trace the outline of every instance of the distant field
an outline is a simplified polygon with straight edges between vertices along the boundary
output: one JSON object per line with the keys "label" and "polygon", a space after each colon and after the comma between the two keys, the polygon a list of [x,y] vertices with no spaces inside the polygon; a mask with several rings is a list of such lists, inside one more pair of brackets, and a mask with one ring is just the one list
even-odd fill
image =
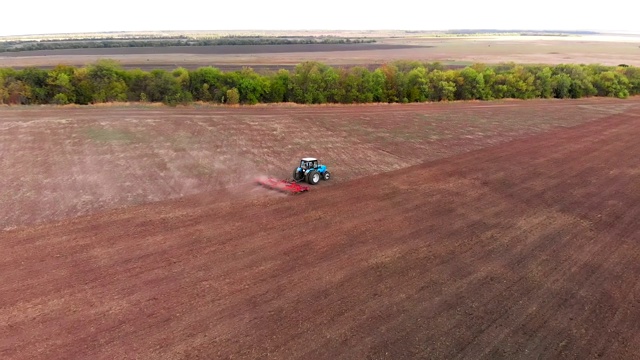
{"label": "distant field", "polygon": [[275,54],[329,52],[360,51],[394,50],[424,47],[420,45],[398,44],[379,44],[371,43],[369,44],[302,44],[280,45],[226,45],[204,46],[178,46],[156,47],[132,47],[110,48],[88,48],[13,52],[2,53],[1,57],[12,57],[16,58],[25,57],[52,56],[71,56],[94,55],[100,56],[117,55],[155,55],[178,54],[209,55]]}
{"label": "distant field", "polygon": [[51,67],[61,63],[72,65],[86,65],[102,58],[117,59],[125,68],[174,68],[179,66],[191,69],[209,65],[231,70],[244,66],[260,68],[289,68],[298,63],[311,60],[323,62],[330,65],[347,66],[360,65],[369,66],[395,60],[439,61],[451,65],[464,65],[476,62],[489,63],[513,62],[533,64],[540,63],[554,64],[565,63],[599,63],[605,65],[615,65],[624,64],[640,66],[640,43],[637,38],[628,36],[609,37],[593,35],[563,37],[543,36],[483,36],[461,37],[393,37],[378,38],[376,44],[359,44],[267,45],[195,47],[137,48],[89,49],[40,51],[0,54],[0,67]]}
{"label": "distant field", "polygon": [[[404,49],[423,48],[415,45],[402,44],[296,44],[294,45],[240,45],[194,46],[146,47],[132,48],[98,48],[55,50],[47,50],[0,53],[0,67],[8,67],[21,68],[32,66],[44,68],[52,68],[61,63],[73,65],[85,65],[101,58],[110,58],[119,60],[125,68],[138,68],[146,70],[159,69],[174,69],[179,66],[189,69],[195,69],[202,66],[212,65],[225,71],[231,71],[240,69],[246,65],[251,66],[255,71],[264,70],[293,69],[298,62],[288,60],[282,61],[277,59],[295,58],[298,54],[303,57],[315,54],[319,57],[325,57],[329,54],[338,53],[336,57],[352,52],[359,52],[398,51]],[[253,63],[249,64],[242,60],[248,56],[258,56],[265,59],[273,57],[274,61],[262,60],[260,64]],[[385,61],[364,64],[356,59],[353,63],[346,63],[340,64],[350,66],[365,65],[373,69]]]}

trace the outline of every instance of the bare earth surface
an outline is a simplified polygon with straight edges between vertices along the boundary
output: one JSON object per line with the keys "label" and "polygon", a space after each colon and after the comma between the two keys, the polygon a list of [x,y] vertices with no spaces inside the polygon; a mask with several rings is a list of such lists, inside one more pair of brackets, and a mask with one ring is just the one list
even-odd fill
{"label": "bare earth surface", "polygon": [[547,100],[396,105],[327,106],[263,106],[232,108],[211,106],[178,108],[130,106],[60,108],[56,107],[0,107],[0,210],[0,230],[92,213],[96,211],[174,198],[222,189],[244,193],[244,188],[235,189],[262,174],[288,178],[301,157],[312,155],[327,163],[334,175],[333,184],[401,168],[549,130],[555,127],[572,126],[624,111],[640,100],[585,99],[574,101]]}
{"label": "bare earth surface", "polygon": [[[362,172],[315,187],[305,195],[286,197],[246,196],[227,190],[213,190],[189,197],[120,209],[44,225],[0,232],[0,357],[9,359],[220,358],[326,359],[483,358],[591,358],[630,359],[640,357],[640,145],[640,105],[635,101],[606,103],[576,102],[574,127],[559,128],[486,147],[489,143],[475,144],[479,149],[368,177]],[[53,113],[39,124],[50,131],[38,138],[44,144],[41,155],[61,152],[55,129],[46,126],[61,119],[56,110],[10,110],[1,114],[23,111],[23,124],[4,128],[4,133]],[[405,140],[406,146],[384,148],[409,165],[432,156],[423,143]],[[539,116],[567,111],[574,102],[531,104]],[[352,165],[345,144],[344,153],[333,143],[337,177]],[[318,113],[313,111],[278,109],[279,116],[293,124]],[[355,114],[347,107],[331,110],[331,118],[368,116],[375,125],[375,113],[359,108]],[[381,164],[376,173],[394,169],[382,153],[372,150],[359,160]],[[97,117],[100,111],[68,110],[67,139],[84,123],[70,115],[75,111]],[[473,105],[441,105],[425,114],[462,114]],[[161,111],[164,132],[159,137],[178,132],[166,110]],[[145,108],[142,116],[130,110],[103,109],[104,113],[122,111],[122,118],[151,117]],[[119,153],[110,142],[100,163],[118,174],[106,160]],[[399,107],[380,118],[424,108]],[[94,147],[81,139],[74,153]],[[145,169],[139,169],[139,180],[144,187]],[[215,128],[216,121],[196,118],[208,125]],[[600,111],[590,122],[580,118]],[[70,153],[61,163],[77,161]],[[84,122],[93,127],[98,120],[89,118]],[[424,156],[408,156],[419,148]],[[29,137],[42,132],[33,126]],[[364,146],[362,137],[350,144]],[[475,111],[505,111],[498,107]],[[174,115],[189,119],[177,108]],[[380,119],[379,129],[391,123]],[[132,176],[124,172],[121,182]]]}
{"label": "bare earth surface", "polygon": [[22,68],[32,66],[50,68],[60,64],[81,66],[93,63],[103,57],[118,60],[125,68],[140,68],[148,70],[156,68],[173,69],[180,67],[194,69],[203,66],[213,66],[230,71],[247,65],[256,69],[269,69],[290,68],[303,61],[318,61],[335,66],[353,66],[358,65],[372,67],[395,60],[411,60],[427,62],[439,61],[445,64],[464,65],[478,62],[490,64],[513,62],[525,64],[554,64],[569,63],[600,64],[614,66],[621,64],[640,66],[640,56],[639,37],[622,36],[618,37],[586,36],[575,37],[498,36],[476,36],[465,38],[426,38],[406,37],[380,39],[378,43],[366,44],[257,45],[248,45],[192,47],[79,49],[0,53],[0,67],[11,67]]}

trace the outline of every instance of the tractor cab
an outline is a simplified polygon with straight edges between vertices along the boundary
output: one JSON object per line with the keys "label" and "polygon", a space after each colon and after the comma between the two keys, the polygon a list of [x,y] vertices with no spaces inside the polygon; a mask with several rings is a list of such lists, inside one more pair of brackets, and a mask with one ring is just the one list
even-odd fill
{"label": "tractor cab", "polygon": [[317,169],[318,167],[318,160],[314,158],[302,158],[300,164],[300,168],[306,171],[306,170],[313,169]]}
{"label": "tractor cab", "polygon": [[331,175],[326,166],[319,163],[318,159],[309,157],[301,158],[300,166],[295,169],[293,173],[293,177],[294,181],[305,181],[312,185],[316,184],[321,180],[329,180]]}

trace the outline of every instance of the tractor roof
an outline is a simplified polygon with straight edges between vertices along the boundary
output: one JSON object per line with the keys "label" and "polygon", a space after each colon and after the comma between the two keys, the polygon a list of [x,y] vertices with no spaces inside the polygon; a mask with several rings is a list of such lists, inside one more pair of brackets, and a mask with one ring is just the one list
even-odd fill
{"label": "tractor roof", "polygon": [[318,160],[316,158],[306,157],[307,158],[303,158],[300,160],[305,161],[314,161]]}

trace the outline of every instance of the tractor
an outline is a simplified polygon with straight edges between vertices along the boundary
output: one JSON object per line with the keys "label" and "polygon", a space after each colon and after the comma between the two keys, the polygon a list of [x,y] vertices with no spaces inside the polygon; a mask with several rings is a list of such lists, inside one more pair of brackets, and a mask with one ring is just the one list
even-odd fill
{"label": "tractor", "polygon": [[329,171],[325,165],[319,164],[319,161],[315,158],[302,158],[300,162],[300,166],[295,169],[293,173],[293,178],[295,182],[305,181],[312,185],[316,185],[321,180],[330,180],[331,175]]}

